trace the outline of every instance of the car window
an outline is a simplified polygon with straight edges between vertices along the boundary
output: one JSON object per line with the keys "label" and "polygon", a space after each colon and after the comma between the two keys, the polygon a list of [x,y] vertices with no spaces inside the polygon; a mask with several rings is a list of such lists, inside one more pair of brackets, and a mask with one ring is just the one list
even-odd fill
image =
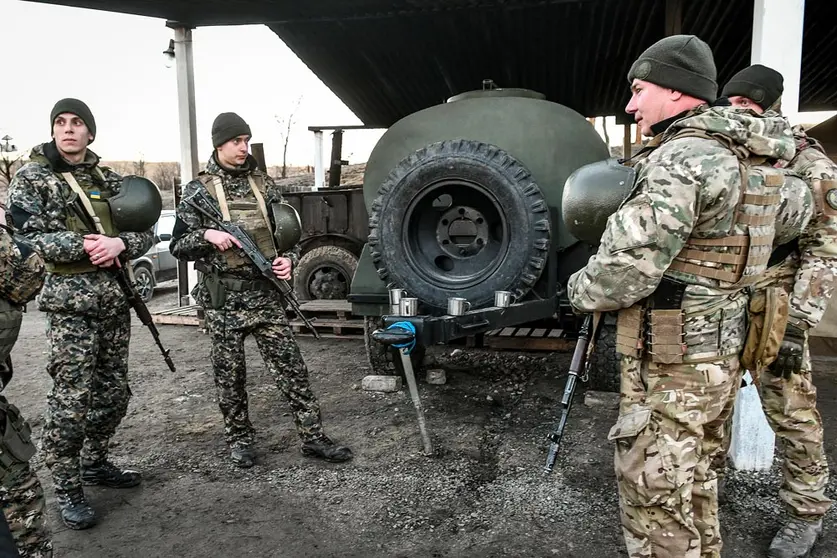
{"label": "car window", "polygon": [[157,232],[158,235],[165,234],[172,234],[173,229],[176,217],[173,215],[162,215],[158,221]]}

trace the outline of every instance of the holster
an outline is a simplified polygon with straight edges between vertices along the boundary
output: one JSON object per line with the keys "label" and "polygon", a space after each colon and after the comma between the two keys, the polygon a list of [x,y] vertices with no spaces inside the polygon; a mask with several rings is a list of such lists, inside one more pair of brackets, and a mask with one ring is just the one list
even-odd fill
{"label": "holster", "polygon": [[2,439],[0,439],[0,484],[5,484],[7,478],[14,475],[23,465],[27,464],[36,451],[36,447],[31,438],[31,427],[22,417],[17,407],[7,402],[4,398],[0,397],[0,427],[2,427]]}

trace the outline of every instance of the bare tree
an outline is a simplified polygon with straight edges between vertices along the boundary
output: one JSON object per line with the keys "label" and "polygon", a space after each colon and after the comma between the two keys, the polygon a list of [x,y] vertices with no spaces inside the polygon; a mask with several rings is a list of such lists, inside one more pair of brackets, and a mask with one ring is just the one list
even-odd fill
{"label": "bare tree", "polygon": [[137,161],[133,162],[133,174],[139,176],[146,177],[146,163],[144,160],[144,156],[140,153],[140,157]]}
{"label": "bare tree", "polygon": [[22,164],[24,153],[17,148],[12,142],[13,138],[6,135],[0,139],[0,179],[6,185],[10,184],[12,178],[17,170]]}
{"label": "bare tree", "polygon": [[176,186],[180,179],[180,164],[176,162],[166,162],[162,163],[157,163],[152,173],[153,179],[162,190],[174,189]]}
{"label": "bare tree", "polygon": [[287,178],[287,152],[292,126],[296,123],[295,116],[303,99],[303,95],[300,95],[293,104],[289,114],[286,116],[275,115],[276,122],[279,124],[280,130],[280,136],[283,142],[283,152],[282,161],[281,178]]}

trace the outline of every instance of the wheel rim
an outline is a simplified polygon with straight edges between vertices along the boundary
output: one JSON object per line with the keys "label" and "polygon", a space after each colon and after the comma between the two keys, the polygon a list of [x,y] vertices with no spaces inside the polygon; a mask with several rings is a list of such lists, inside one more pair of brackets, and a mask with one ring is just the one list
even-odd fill
{"label": "wheel rim", "polygon": [[466,288],[477,284],[501,266],[508,248],[509,228],[502,207],[491,192],[475,182],[454,179],[433,183],[411,202],[406,212],[402,230],[402,242],[405,258],[415,273],[430,283],[441,288]]}
{"label": "wheel rim", "polygon": [[348,293],[349,287],[349,280],[343,270],[335,266],[326,264],[317,267],[310,273],[307,283],[307,289],[312,298],[317,299],[333,300],[338,299],[345,299]]}
{"label": "wheel rim", "polygon": [[146,272],[142,272],[135,275],[135,285],[138,292],[141,298],[145,300],[150,296],[153,290],[153,287],[150,275]]}

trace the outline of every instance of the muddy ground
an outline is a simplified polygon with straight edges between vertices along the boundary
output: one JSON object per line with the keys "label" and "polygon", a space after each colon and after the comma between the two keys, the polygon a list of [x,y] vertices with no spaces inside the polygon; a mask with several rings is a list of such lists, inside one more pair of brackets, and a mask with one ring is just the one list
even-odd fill
{"label": "muddy ground", "polygon": [[[611,445],[605,439],[617,412],[610,403],[585,405],[579,395],[555,471],[548,478],[542,472],[546,451],[545,436],[553,424],[570,355],[479,351],[467,356],[448,347],[434,353],[447,372],[446,385],[419,383],[437,455],[424,458],[409,393],[375,394],[358,389],[367,373],[362,340],[300,338],[315,390],[321,400],[327,433],[353,448],[356,458],[347,464],[328,464],[302,457],[285,401],[279,398],[251,339],[247,343],[251,417],[258,431],[259,457],[254,469],[240,470],[229,463],[208,360],[209,338],[192,326],[159,326],[177,366],[177,373],[168,372],[147,332],[135,318],[130,359],[133,398],[127,415],[113,442],[112,459],[143,470],[143,486],[121,491],[93,487],[86,491],[100,517],[100,525],[85,531],[69,531],[58,519],[49,473],[36,455],[35,461],[47,494],[57,558],[178,557],[349,557],[535,556],[592,558],[625,556],[619,527]],[[777,492],[779,476],[776,466],[768,473],[735,472],[730,484],[730,502],[722,508],[726,557],[763,557],[781,518]],[[39,435],[50,381],[45,371],[44,316],[33,308],[26,315],[20,340],[14,351],[16,375],[5,394],[22,409]],[[837,463],[837,364],[823,361],[816,363],[830,462]],[[832,513],[813,557],[837,557],[837,525]],[[154,310],[174,307],[176,288],[159,290],[150,305]]]}

